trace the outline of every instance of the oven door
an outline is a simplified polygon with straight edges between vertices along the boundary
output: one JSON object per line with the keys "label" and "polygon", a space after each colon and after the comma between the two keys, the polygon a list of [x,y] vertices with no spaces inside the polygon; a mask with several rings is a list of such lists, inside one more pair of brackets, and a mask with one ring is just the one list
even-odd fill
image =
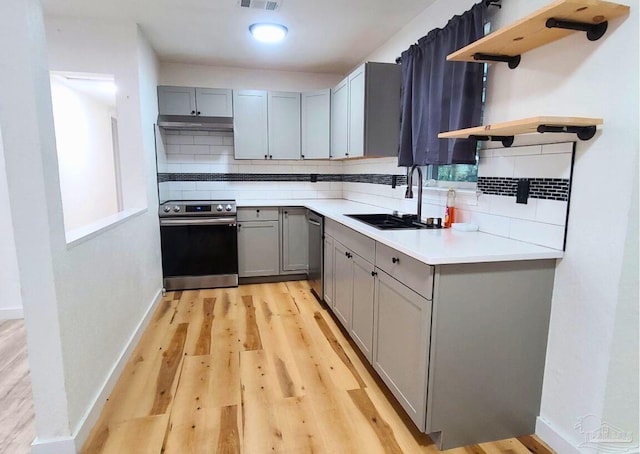
{"label": "oven door", "polygon": [[238,286],[238,276],[237,237],[236,218],[193,218],[161,219],[160,224],[163,272],[165,289],[170,290]]}

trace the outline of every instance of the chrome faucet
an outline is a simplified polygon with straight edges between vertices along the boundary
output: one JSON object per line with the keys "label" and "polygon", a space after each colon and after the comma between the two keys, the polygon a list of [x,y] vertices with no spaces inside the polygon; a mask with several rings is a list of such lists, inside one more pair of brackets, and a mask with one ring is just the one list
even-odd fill
{"label": "chrome faucet", "polygon": [[412,188],[413,184],[413,175],[415,170],[417,169],[419,178],[418,185],[417,215],[417,221],[421,223],[422,206],[423,184],[423,175],[421,167],[414,165],[409,169],[407,176],[407,189],[405,194],[405,198],[413,198],[413,192]]}

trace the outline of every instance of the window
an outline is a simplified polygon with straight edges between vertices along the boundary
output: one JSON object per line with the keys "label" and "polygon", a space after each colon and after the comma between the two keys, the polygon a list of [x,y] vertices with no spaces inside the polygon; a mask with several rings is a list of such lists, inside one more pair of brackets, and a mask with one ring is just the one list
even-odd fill
{"label": "window", "polygon": [[[477,181],[478,159],[478,154],[476,151],[476,164],[458,164],[435,166],[425,166],[423,173],[425,176],[424,186],[448,186],[454,183],[458,187],[474,187]],[[483,124],[486,99],[488,64],[485,62],[483,74],[482,105],[481,118],[480,123]],[[484,29],[485,36],[490,33],[491,27],[491,22],[486,22]],[[447,182],[447,184],[439,184],[436,182]],[[477,148],[480,149],[480,141]]]}
{"label": "window", "polygon": [[65,230],[67,232],[91,225],[103,219],[117,214],[123,210],[116,112],[116,90],[113,76],[97,74],[52,72],[50,77],[52,102]]}

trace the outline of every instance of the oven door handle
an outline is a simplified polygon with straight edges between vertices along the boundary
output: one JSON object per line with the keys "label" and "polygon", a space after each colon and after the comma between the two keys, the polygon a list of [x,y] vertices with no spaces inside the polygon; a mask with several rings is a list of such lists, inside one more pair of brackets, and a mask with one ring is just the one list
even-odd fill
{"label": "oven door handle", "polygon": [[236,226],[236,218],[230,217],[223,218],[203,219],[160,219],[160,226],[180,226],[197,225],[208,226],[219,225]]}

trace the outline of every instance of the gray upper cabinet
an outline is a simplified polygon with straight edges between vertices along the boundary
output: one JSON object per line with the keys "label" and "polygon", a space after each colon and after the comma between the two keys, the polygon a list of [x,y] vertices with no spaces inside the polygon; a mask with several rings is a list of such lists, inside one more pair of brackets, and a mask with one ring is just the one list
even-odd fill
{"label": "gray upper cabinet", "polygon": [[431,302],[382,271],[377,269],[375,296],[375,313],[373,367],[420,430],[425,431],[427,379],[431,317]]}
{"label": "gray upper cabinet", "polygon": [[269,158],[268,138],[268,127],[267,123],[268,109],[267,92],[258,90],[233,90],[234,118],[234,147],[236,159],[265,159]]}
{"label": "gray upper cabinet", "polygon": [[349,132],[348,153],[349,157],[360,157],[364,156],[364,145],[365,97],[365,65],[362,65],[348,76],[349,96],[349,107],[348,112]]}
{"label": "gray upper cabinet", "polygon": [[164,115],[187,115],[202,116],[233,117],[232,91],[228,89],[196,88],[190,87],[163,86],[158,86],[158,92],[159,114]]}
{"label": "gray upper cabinet", "polygon": [[301,133],[300,129],[301,113],[301,104],[300,93],[284,92],[268,92],[268,133],[269,155],[269,159],[300,159],[301,155]]}
{"label": "gray upper cabinet", "polygon": [[233,117],[232,91],[228,89],[201,88],[195,88],[197,115],[217,117]]}
{"label": "gray upper cabinet", "polygon": [[281,215],[282,237],[282,255],[281,274],[294,273],[306,273],[308,270],[308,224],[306,214],[306,208],[294,207],[296,208],[281,208]]}
{"label": "gray upper cabinet", "polygon": [[196,115],[196,95],[195,88],[190,87],[158,86],[158,94],[159,114],[164,115]]}
{"label": "gray upper cabinet", "polygon": [[397,157],[399,143],[400,113],[401,69],[399,65],[384,63],[364,63],[332,90],[332,117],[331,121],[332,147],[332,158],[383,157]]}
{"label": "gray upper cabinet", "polygon": [[329,89],[310,92],[302,93],[301,138],[302,140],[301,157],[304,159],[328,159],[330,156],[330,122],[331,114],[330,105],[331,93]]}
{"label": "gray upper cabinet", "polygon": [[348,157],[349,132],[348,127],[349,104],[348,81],[347,77],[331,90],[331,121],[330,136],[331,142],[330,151],[331,149],[330,157],[335,158],[343,158]]}

